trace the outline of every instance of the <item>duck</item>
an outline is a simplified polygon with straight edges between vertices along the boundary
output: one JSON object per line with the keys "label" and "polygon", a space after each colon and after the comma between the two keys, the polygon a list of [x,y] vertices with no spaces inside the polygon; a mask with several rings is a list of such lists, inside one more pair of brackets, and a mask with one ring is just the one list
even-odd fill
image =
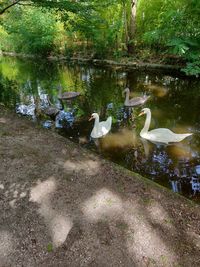
{"label": "duck", "polygon": [[80,92],[68,91],[70,92],[63,92],[62,94],[62,87],[60,84],[58,87],[58,92],[59,90],[58,95],[58,99],[61,100],[70,100],[75,98],[79,96],[80,96]]}
{"label": "duck", "polygon": [[95,120],[94,125],[94,126],[90,135],[93,138],[99,138],[105,136],[111,129],[112,122],[112,118],[113,117],[109,116],[106,121],[103,121],[99,122],[99,117],[98,113],[92,113],[91,117],[90,117],[89,121],[93,119]]}
{"label": "duck", "polygon": [[126,95],[125,99],[124,106],[133,107],[140,105],[143,105],[150,97],[151,96],[144,95],[140,97],[135,97],[131,99],[129,99],[130,94],[130,90],[129,88],[125,88],[125,90],[123,91]]}
{"label": "duck", "polygon": [[144,108],[140,114],[138,115],[140,116],[146,114],[146,120],[143,128],[140,133],[140,136],[143,138],[148,140],[152,142],[167,144],[181,141],[187,137],[192,135],[192,133],[177,134],[166,128],[160,128],[154,129],[150,131],[149,130],[150,125],[151,121],[151,110],[148,108]]}

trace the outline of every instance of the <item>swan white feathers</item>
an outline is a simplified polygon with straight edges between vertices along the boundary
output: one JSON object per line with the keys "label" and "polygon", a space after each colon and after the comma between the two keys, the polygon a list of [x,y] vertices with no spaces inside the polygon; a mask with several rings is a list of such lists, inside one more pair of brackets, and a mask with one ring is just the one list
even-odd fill
{"label": "swan white feathers", "polygon": [[96,113],[94,113],[90,116],[92,117],[88,120],[90,120],[94,119],[95,120],[93,130],[92,128],[91,137],[94,138],[99,138],[106,135],[110,130],[111,129],[112,121],[112,116],[108,117],[106,121],[99,122],[99,115]]}
{"label": "swan white feathers", "polygon": [[177,134],[166,128],[159,128],[149,131],[149,129],[151,121],[151,112],[149,108],[144,108],[140,114],[138,115],[140,116],[144,114],[146,114],[146,120],[143,128],[140,133],[140,136],[143,138],[153,142],[163,143],[167,144],[170,143],[179,142],[183,140],[185,138],[191,135],[192,135],[192,133],[178,134]]}
{"label": "swan white feathers", "polygon": [[135,97],[131,99],[129,99],[130,93],[130,92],[129,88],[125,88],[125,90],[123,91],[126,95],[124,105],[127,106],[132,107],[144,104],[149,98],[150,96],[145,95],[140,97]]}

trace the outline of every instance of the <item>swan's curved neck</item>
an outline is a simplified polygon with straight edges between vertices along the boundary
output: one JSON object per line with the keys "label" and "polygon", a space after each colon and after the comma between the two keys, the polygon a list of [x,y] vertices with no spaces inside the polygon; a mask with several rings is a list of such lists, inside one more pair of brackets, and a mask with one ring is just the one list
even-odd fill
{"label": "swan's curved neck", "polygon": [[128,90],[126,93],[125,103],[128,104],[129,102],[129,98],[130,92]]}
{"label": "swan's curved neck", "polygon": [[142,130],[141,129],[141,134],[147,133],[149,129],[151,121],[151,112],[148,112],[146,116],[146,118],[144,126]]}
{"label": "swan's curved neck", "polygon": [[95,119],[94,126],[98,128],[99,124],[99,117],[95,117]]}

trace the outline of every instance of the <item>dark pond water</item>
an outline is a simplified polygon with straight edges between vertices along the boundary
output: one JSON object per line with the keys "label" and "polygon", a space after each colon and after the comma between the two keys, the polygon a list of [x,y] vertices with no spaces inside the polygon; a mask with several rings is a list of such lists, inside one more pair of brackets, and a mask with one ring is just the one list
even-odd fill
{"label": "dark pond water", "polygon": [[[61,134],[86,147],[96,151],[105,157],[147,177],[152,180],[169,188],[175,192],[181,194],[200,203],[200,81],[196,79],[176,77],[160,73],[128,72],[117,69],[113,70],[88,66],[46,61],[21,60],[7,57],[0,57],[0,102],[19,113],[24,115],[47,128],[55,129]],[[145,117],[137,117],[143,107],[129,108],[124,108],[124,96],[122,92],[127,85],[131,89],[131,96],[140,96],[147,93],[150,97],[144,106],[150,108],[152,112],[151,129],[155,128],[166,127],[178,133],[192,132],[193,135],[178,143],[170,145],[153,144],[140,138],[139,134],[145,122]],[[101,121],[111,115],[113,120],[111,132],[103,138],[96,140],[91,140],[90,135],[94,122],[87,122],[92,112],[98,112]],[[82,93],[79,97],[71,101],[61,102],[58,98],[60,84],[63,92],[68,91],[76,91]],[[47,115],[49,107],[57,109],[57,115]]]}

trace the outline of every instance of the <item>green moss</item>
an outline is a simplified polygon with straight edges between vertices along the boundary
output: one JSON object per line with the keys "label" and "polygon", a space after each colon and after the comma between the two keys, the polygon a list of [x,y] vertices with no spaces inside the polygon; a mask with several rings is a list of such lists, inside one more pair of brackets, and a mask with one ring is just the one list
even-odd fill
{"label": "green moss", "polygon": [[48,252],[52,252],[53,250],[53,246],[50,242],[47,246],[47,250]]}

